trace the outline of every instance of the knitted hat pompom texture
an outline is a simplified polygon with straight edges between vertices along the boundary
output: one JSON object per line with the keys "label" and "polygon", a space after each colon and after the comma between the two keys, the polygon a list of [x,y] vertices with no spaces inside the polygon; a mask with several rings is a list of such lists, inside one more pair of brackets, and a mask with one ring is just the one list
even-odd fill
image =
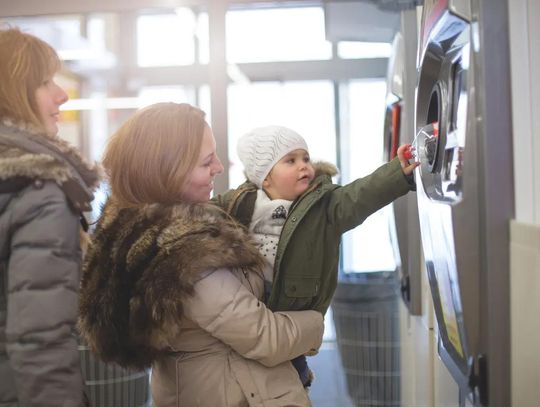
{"label": "knitted hat pompom texture", "polygon": [[256,184],[258,188],[262,188],[262,184],[265,179],[277,162],[287,154],[298,149],[308,150],[307,144],[302,136],[290,129],[282,126],[267,126],[256,128],[245,134],[238,141],[237,149],[239,157],[244,167],[248,180]]}

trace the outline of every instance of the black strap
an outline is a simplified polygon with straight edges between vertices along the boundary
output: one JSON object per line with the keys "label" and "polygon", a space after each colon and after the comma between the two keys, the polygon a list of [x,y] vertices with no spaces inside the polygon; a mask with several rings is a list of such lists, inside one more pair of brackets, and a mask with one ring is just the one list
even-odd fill
{"label": "black strap", "polygon": [[[254,209],[257,196],[257,191],[247,191],[243,193],[247,195],[243,197],[237,197],[235,201],[238,201],[231,204],[237,205],[236,208],[229,208],[230,213],[235,219],[246,227],[249,228]],[[240,199],[241,204],[237,204]]]}
{"label": "black strap", "polygon": [[83,227],[84,232],[88,232],[89,228],[89,225],[87,220],[85,216],[81,211],[80,214],[80,222],[82,229]]}

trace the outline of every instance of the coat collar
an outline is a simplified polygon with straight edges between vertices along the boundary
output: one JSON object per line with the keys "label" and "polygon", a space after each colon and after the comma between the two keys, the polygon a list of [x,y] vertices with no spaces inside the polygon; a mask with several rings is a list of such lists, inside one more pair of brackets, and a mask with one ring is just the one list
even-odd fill
{"label": "coat collar", "polygon": [[209,272],[222,268],[253,270],[261,270],[263,263],[262,257],[244,228],[225,215],[223,211],[210,205],[187,205],[181,204],[169,206],[158,204],[129,208],[119,207],[112,197],[105,206],[95,231],[92,244],[85,259],[81,292],[79,325],[82,333],[91,347],[103,360],[115,362],[123,366],[148,367],[157,356],[168,348],[168,339],[177,333],[183,322],[183,300],[193,294],[193,285]]}
{"label": "coat collar", "polygon": [[328,162],[322,161],[317,161],[313,163],[313,164],[315,171],[315,179],[323,175],[330,177],[333,177],[339,174],[339,172],[337,168],[334,164]]}
{"label": "coat collar", "polygon": [[73,146],[56,136],[40,133],[30,126],[17,125],[7,119],[0,123],[0,180],[5,180],[16,177],[24,177],[32,179],[52,180],[60,185],[72,203],[81,210],[89,210],[89,203],[93,198],[92,190],[98,185],[102,172],[97,164],[88,162]]}

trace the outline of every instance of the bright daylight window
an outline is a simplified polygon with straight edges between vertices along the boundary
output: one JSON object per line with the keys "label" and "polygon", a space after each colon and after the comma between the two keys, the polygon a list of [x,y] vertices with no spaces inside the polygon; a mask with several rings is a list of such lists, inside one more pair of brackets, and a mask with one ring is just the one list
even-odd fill
{"label": "bright daylight window", "polygon": [[[344,184],[360,177],[368,175],[383,163],[383,146],[384,106],[386,94],[385,80],[358,80],[349,82],[348,87],[348,110],[350,114],[347,119],[350,131],[349,138],[350,142],[347,149],[341,149],[349,156],[343,157],[343,161],[349,163],[348,167],[343,171],[344,179],[340,180]],[[388,206],[372,215],[360,226],[345,234],[343,238],[343,272],[394,271],[396,266],[390,240],[389,229]]]}
{"label": "bright daylight window", "polygon": [[139,92],[139,100],[141,108],[155,103],[165,102],[186,103],[194,103],[196,98],[195,93],[195,88],[192,86],[153,86],[149,87],[142,87]]}
{"label": "bright daylight window", "polygon": [[142,15],[137,18],[137,54],[138,65],[142,67],[161,66],[188,65],[193,64],[195,60],[195,43],[194,39],[197,32],[197,20],[193,11],[188,8],[177,8],[173,14]]}
{"label": "bright daylight window", "polygon": [[292,128],[305,138],[312,158],[336,163],[336,148],[334,102],[334,95],[332,83],[327,81],[278,82],[255,83],[244,85],[231,85],[228,90],[229,112],[229,157],[231,165],[229,174],[231,187],[236,187],[245,180],[243,169],[236,152],[237,141],[244,133],[255,127],[270,125],[282,125]]}
{"label": "bright daylight window", "polygon": [[392,47],[390,43],[377,43],[371,42],[349,41],[342,41],[337,43],[337,54],[339,58],[346,59],[375,58],[386,58],[390,57],[392,51]]}
{"label": "bright daylight window", "polygon": [[324,10],[319,7],[268,9],[229,11],[226,18],[227,48],[227,57],[229,62],[254,62],[277,61],[317,60],[325,60],[330,59],[332,54],[331,45],[325,38]]}
{"label": "bright daylight window", "polygon": [[163,102],[188,103],[196,106],[205,112],[205,120],[209,123],[211,123],[211,116],[210,89],[208,85],[203,85],[197,88],[194,86],[152,86],[142,87],[139,92],[138,96],[140,107],[147,106],[151,104]]}

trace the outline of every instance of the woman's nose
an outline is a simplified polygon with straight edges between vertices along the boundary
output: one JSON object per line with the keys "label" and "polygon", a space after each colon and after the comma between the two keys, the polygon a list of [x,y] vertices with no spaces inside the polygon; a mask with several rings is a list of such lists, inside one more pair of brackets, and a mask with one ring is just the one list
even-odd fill
{"label": "woman's nose", "polygon": [[219,158],[219,157],[216,156],[216,164],[213,169],[213,174],[220,174],[223,172],[224,168]]}
{"label": "woman's nose", "polygon": [[69,98],[67,94],[64,90],[64,89],[57,85],[56,84],[57,90],[57,95],[56,100],[59,106],[67,102]]}

